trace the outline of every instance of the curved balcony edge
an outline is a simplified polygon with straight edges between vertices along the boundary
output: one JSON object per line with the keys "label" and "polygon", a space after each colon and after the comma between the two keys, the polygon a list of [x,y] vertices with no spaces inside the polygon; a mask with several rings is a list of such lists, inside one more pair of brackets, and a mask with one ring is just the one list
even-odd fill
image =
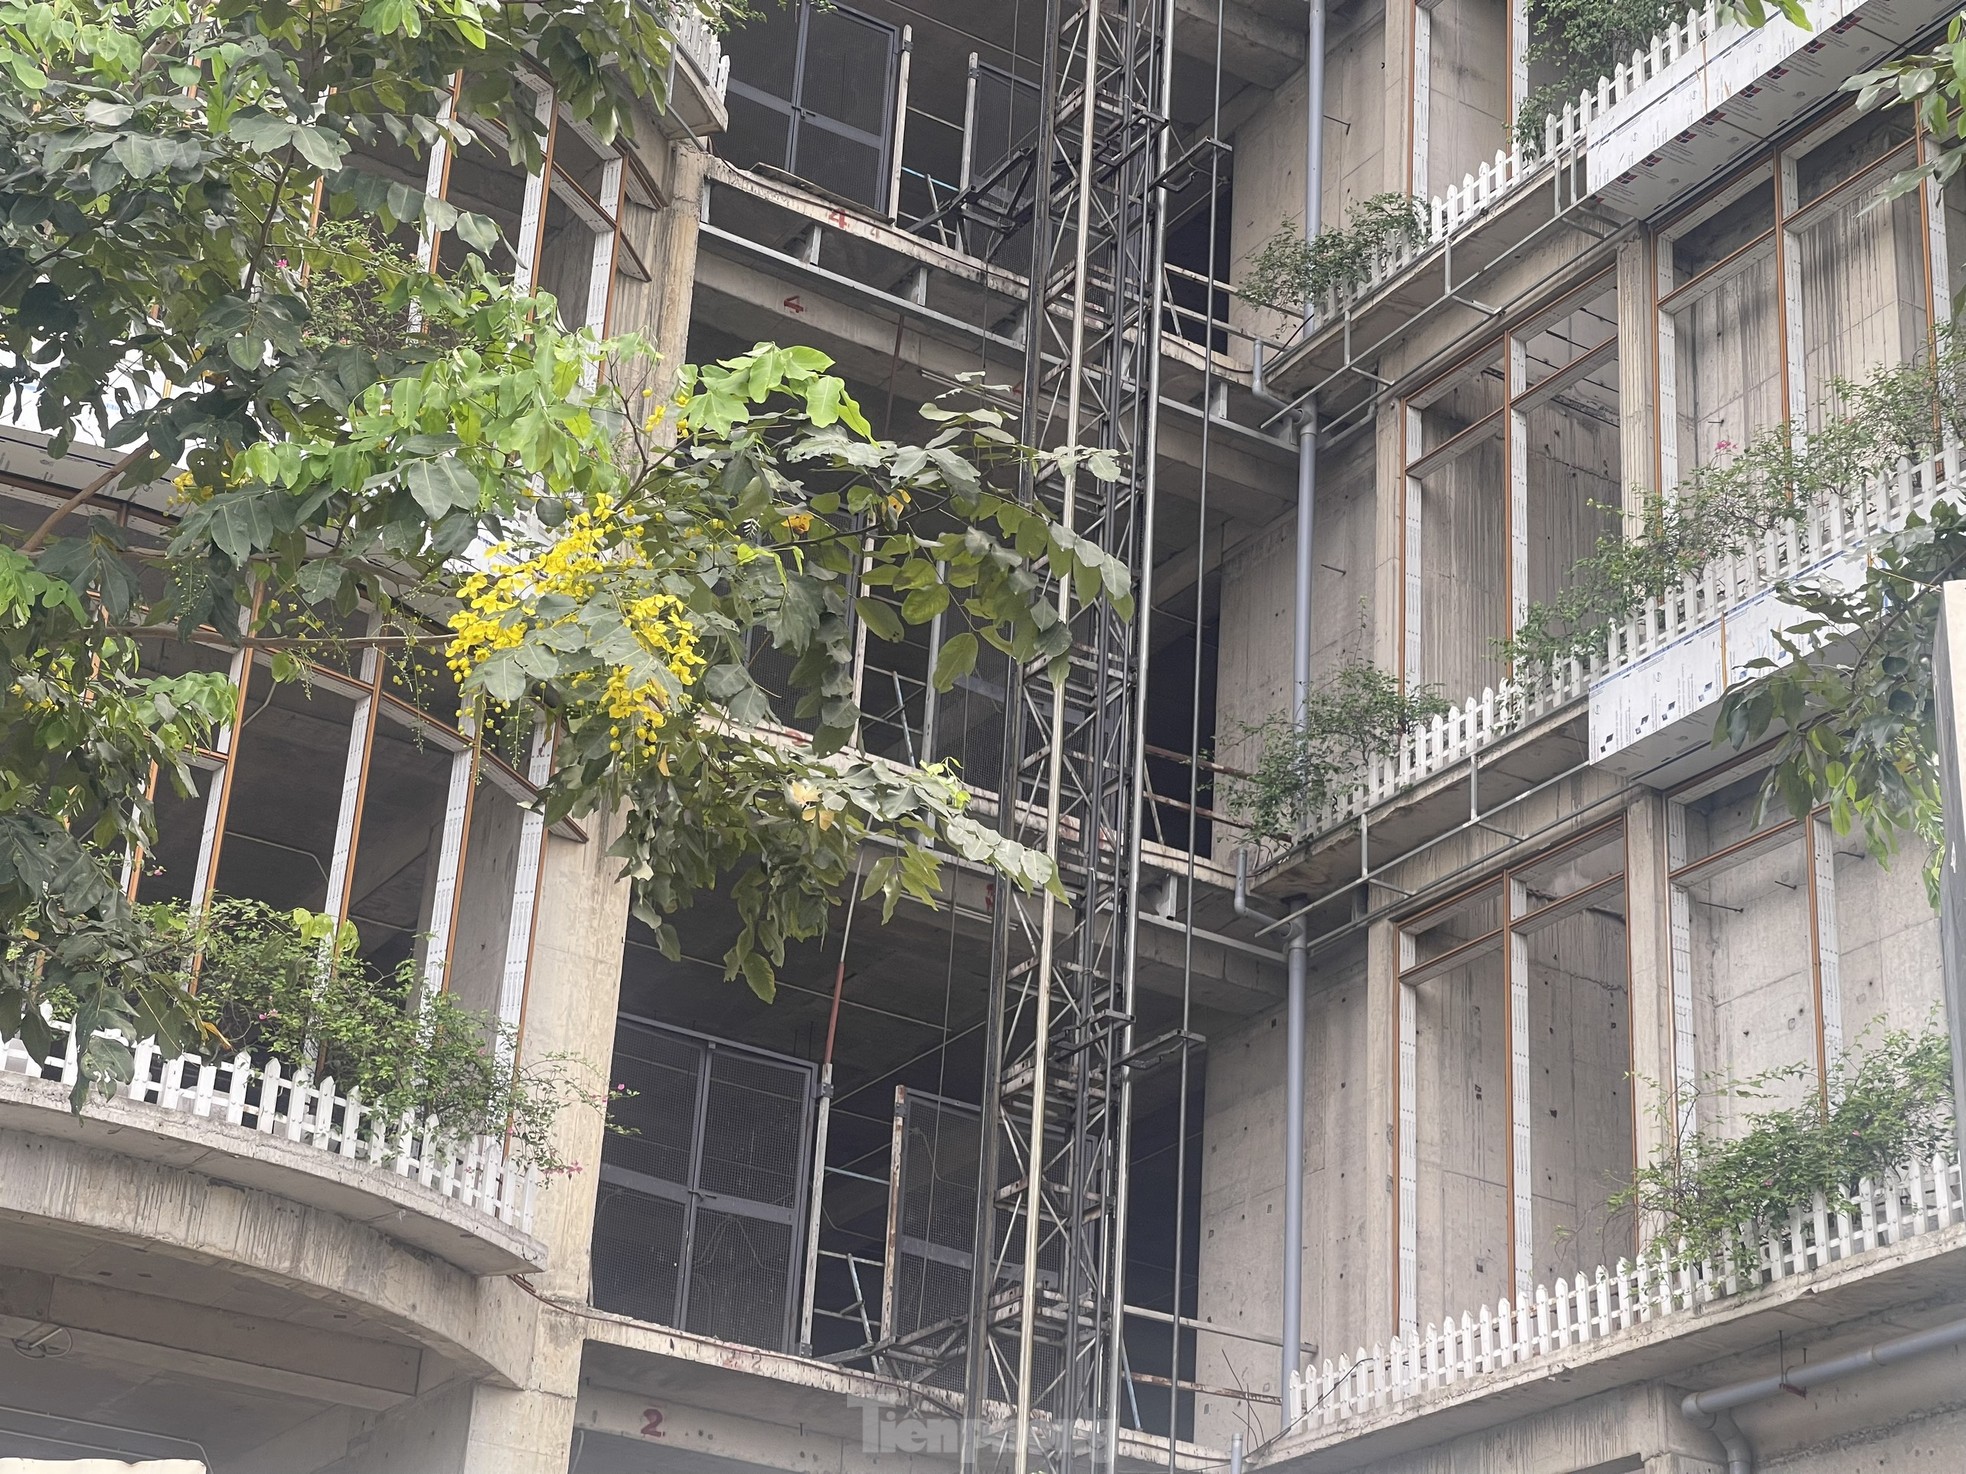
{"label": "curved balcony edge", "polygon": [[546,1247],[519,1227],[380,1164],[227,1121],[116,1096],[93,1102],[79,1118],[69,1108],[67,1087],[60,1082],[0,1072],[0,1130],[15,1130],[198,1174],[235,1187],[260,1191],[340,1217],[477,1277],[538,1270],[546,1263]]}

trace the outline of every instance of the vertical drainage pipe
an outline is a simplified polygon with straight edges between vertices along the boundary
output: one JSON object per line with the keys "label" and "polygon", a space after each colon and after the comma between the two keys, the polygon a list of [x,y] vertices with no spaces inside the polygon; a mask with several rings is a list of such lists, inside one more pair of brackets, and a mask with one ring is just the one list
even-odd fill
{"label": "vertical drainage pipe", "polygon": [[[1286,1420],[1292,1403],[1290,1381],[1300,1370],[1302,1347],[1302,1191],[1304,1070],[1303,1066],[1304,1000],[1308,945],[1308,922],[1304,916],[1291,916],[1287,923],[1288,1003],[1286,1097],[1296,1104],[1285,1111],[1286,1167],[1285,1242],[1282,1295],[1284,1300],[1279,1395]],[[1249,901],[1247,885],[1248,848],[1237,849],[1233,908],[1236,915],[1284,925],[1283,919],[1270,916]]]}
{"label": "vertical drainage pipe", "polygon": [[[1303,1140],[1306,1091],[1304,1074],[1307,927],[1301,918],[1293,922],[1289,934],[1287,997],[1284,1263],[1282,1267],[1283,1322],[1279,1395],[1289,1408],[1290,1383],[1301,1367],[1304,1162]],[[1293,712],[1300,725],[1305,720],[1311,684],[1311,616],[1317,440],[1315,404],[1307,404],[1298,431],[1298,492],[1293,619]],[[1306,243],[1313,241],[1321,230],[1325,72],[1325,0],[1310,0],[1306,50],[1307,96],[1304,221]],[[1305,302],[1305,326],[1308,331],[1314,304]]]}
{"label": "vertical drainage pipe", "polygon": [[1287,971],[1286,1165],[1283,1286],[1282,1379],[1278,1388],[1287,1414],[1291,1403],[1290,1385],[1301,1366],[1302,1329],[1303,1197],[1305,1086],[1305,1001],[1308,939],[1306,919],[1298,917],[1289,924]]}

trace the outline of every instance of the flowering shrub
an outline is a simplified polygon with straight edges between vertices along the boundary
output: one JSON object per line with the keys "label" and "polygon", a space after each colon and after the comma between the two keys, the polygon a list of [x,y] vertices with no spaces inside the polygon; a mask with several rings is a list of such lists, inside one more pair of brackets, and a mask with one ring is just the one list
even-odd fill
{"label": "flowering shrub", "polygon": [[1754,435],[1746,444],[1718,441],[1716,459],[1694,471],[1668,492],[1644,497],[1638,519],[1643,535],[1609,532],[1570,571],[1563,586],[1549,601],[1530,604],[1514,635],[1497,649],[1523,684],[1547,678],[1568,660],[1586,661],[1604,650],[1611,632],[1652,598],[1660,597],[1715,560],[1741,553],[1765,536],[1797,522],[1822,496],[1852,493],[1944,437],[1966,438],[1966,344],[1948,335],[1935,356],[1878,371],[1860,383],[1836,381],[1826,401],[1821,427],[1804,435],[1787,421]]}
{"label": "flowering shrub", "polygon": [[1248,778],[1230,778],[1224,790],[1224,808],[1230,816],[1246,824],[1251,838],[1294,840],[1323,810],[1362,781],[1371,759],[1391,753],[1419,727],[1452,708],[1436,686],[1405,687],[1399,678],[1364,659],[1347,660],[1308,693],[1303,713],[1279,712],[1259,724],[1244,724],[1243,735],[1261,741],[1256,768]]}
{"label": "flowering shrub", "polygon": [[1386,193],[1359,200],[1346,211],[1346,225],[1324,229],[1308,242],[1298,232],[1286,228],[1260,248],[1238,290],[1245,299],[1281,310],[1314,311],[1331,292],[1347,292],[1365,283],[1375,269],[1402,246],[1422,246],[1427,241],[1427,213],[1422,201],[1399,193]]}

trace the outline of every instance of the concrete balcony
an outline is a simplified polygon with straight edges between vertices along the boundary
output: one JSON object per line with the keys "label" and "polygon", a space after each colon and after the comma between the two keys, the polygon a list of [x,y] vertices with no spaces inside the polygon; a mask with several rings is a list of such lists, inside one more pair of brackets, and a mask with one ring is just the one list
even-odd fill
{"label": "concrete balcony", "polygon": [[1778,1330],[1804,1337],[1892,1307],[1913,1305],[1956,1290],[1966,1255],[1966,1208],[1957,1160],[1940,1156],[1853,1186],[1847,1210],[1818,1196],[1761,1239],[1718,1263],[1666,1254],[1538,1288],[1535,1296],[1479,1309],[1312,1370],[1289,1387],[1285,1435],[1263,1462],[1295,1471],[1343,1470],[1646,1381],[1682,1375],[1690,1368],[1770,1343]]}
{"label": "concrete balcony", "polygon": [[536,1182],[532,1167],[513,1160],[500,1140],[447,1134],[435,1117],[386,1119],[362,1106],[358,1091],[338,1092],[331,1076],[314,1083],[305,1069],[290,1070],[274,1059],[261,1068],[243,1054],[230,1061],[164,1057],[151,1044],[138,1045],[133,1081],[77,1117],[68,1104],[77,1065],[72,1034],[62,1054],[37,1062],[18,1040],[0,1041],[0,1129],[72,1144],[269,1195],[363,1227],[475,1277],[538,1270],[545,1262],[545,1249],[531,1234]]}
{"label": "concrete balcony", "polygon": [[1714,3],[1688,15],[1601,83],[1597,95],[1581,98],[1589,190],[1616,209],[1642,217],[1719,173],[1730,161],[1787,126],[1812,106],[1833,96],[1846,79],[1900,52],[1959,8],[1941,0],[1827,0],[1807,7],[1814,28],[1806,31],[1779,17],[1757,30],[1725,17]]}
{"label": "concrete balcony", "polygon": [[1363,833],[1369,825],[1375,854],[1393,854],[1440,836],[1485,807],[1512,799],[1586,763],[1612,777],[1636,778],[1656,787],[1686,780],[1726,759],[1710,745],[1718,703],[1729,689],[1752,677],[1750,663],[1780,654],[1774,636],[1801,616],[1779,596],[1781,585],[1821,581],[1850,585],[1862,577],[1866,550],[1961,485],[1960,449],[1952,448],[1855,492],[1820,498],[1798,517],[1737,554],[1717,560],[1664,596],[1649,600],[1587,664],[1571,661],[1542,684],[1487,690],[1409,733],[1393,751],[1370,760],[1357,785],[1309,821],[1297,847],[1262,883],[1273,891],[1288,882],[1315,896],[1359,873]]}
{"label": "concrete balcony", "polygon": [[675,38],[670,68],[668,107],[696,137],[724,131],[729,123],[725,101],[730,62],[724,53],[720,34],[692,10],[684,9],[673,15],[668,22]]}
{"label": "concrete balcony", "polygon": [[1602,664],[1590,682],[1590,751],[1592,764],[1623,775],[1645,774],[1655,786],[1689,777],[1722,758],[1710,745],[1717,705],[1729,688],[1750,677],[1749,663],[1780,654],[1774,635],[1800,616],[1779,594],[1781,585],[1817,581],[1850,586],[1862,578],[1866,550],[1960,486],[1960,449],[1951,446],[1941,455],[1901,467],[1897,475],[1850,493],[1819,498],[1792,522],[1736,555],[1717,560],[1660,599],[1653,599],[1613,635]]}

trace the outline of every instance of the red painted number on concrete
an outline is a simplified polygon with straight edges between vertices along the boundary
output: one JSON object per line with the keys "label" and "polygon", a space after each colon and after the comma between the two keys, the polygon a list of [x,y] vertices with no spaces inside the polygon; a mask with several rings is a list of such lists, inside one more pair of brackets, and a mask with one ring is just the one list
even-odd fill
{"label": "red painted number on concrete", "polygon": [[659,1408],[650,1407],[643,1410],[644,1424],[641,1430],[642,1437],[660,1439],[666,1436],[662,1430],[664,1415]]}

